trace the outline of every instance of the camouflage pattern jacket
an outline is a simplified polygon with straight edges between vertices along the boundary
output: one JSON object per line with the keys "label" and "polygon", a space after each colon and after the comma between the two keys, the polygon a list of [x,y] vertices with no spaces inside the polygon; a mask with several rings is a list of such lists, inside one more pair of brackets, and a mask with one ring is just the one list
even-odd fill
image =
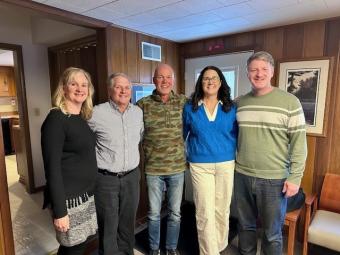
{"label": "camouflage pattern jacket", "polygon": [[168,102],[163,103],[160,96],[154,90],[152,95],[143,98],[138,101],[137,104],[143,111],[144,125],[145,127],[144,132],[143,145],[145,165],[145,173],[152,175],[166,175],[178,173],[185,171],[186,167],[186,160],[185,156],[183,135],[182,114],[184,105],[187,101],[185,95],[177,95],[172,91]]}

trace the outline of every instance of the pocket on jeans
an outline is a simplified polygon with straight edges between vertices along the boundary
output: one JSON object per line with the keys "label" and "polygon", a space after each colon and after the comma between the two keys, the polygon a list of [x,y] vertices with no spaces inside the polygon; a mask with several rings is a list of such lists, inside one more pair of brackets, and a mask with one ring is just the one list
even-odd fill
{"label": "pocket on jeans", "polygon": [[285,179],[270,179],[268,180],[267,181],[267,185],[264,185],[263,189],[265,189],[265,191],[267,198],[271,198],[275,199],[276,198],[280,198],[285,195],[282,193],[283,185],[285,181]]}
{"label": "pocket on jeans", "polygon": [[283,187],[283,185],[286,179],[269,179],[268,181],[270,185],[274,187],[281,186]]}

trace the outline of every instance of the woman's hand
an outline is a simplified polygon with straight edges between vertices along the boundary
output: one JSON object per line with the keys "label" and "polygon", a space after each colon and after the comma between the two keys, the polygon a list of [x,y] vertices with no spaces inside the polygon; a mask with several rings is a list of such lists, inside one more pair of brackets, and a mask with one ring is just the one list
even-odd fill
{"label": "woman's hand", "polygon": [[55,219],[54,220],[54,226],[57,231],[63,232],[67,232],[69,228],[69,216],[67,215],[61,218]]}

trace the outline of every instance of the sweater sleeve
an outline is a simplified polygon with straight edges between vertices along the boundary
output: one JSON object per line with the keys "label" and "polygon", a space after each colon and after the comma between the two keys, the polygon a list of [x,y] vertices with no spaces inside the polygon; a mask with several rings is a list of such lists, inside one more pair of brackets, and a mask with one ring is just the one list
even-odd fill
{"label": "sweater sleeve", "polygon": [[56,111],[51,111],[44,122],[41,129],[41,142],[44,165],[47,190],[51,205],[53,213],[53,218],[59,218],[63,217],[67,215],[66,201],[66,197],[64,187],[61,164],[65,134],[63,126],[63,122],[61,118],[60,112]]}
{"label": "sweater sleeve", "polygon": [[287,181],[291,182],[295,184],[300,185],[304,170],[305,166],[305,162],[307,157],[307,144],[306,139],[305,120],[303,111],[300,102],[296,100],[297,107],[292,111],[288,121],[288,129],[289,141],[290,147],[289,145],[290,153],[290,173],[287,179]]}

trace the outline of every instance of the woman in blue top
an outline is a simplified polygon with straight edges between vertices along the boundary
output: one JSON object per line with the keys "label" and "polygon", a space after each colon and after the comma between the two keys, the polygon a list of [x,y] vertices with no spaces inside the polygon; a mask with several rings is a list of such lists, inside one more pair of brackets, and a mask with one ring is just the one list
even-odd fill
{"label": "woman in blue top", "polygon": [[220,69],[214,66],[208,66],[203,69],[198,79],[190,102],[185,105],[183,113],[183,117],[184,139],[186,139],[187,151],[187,159],[189,163],[193,188],[193,193],[196,210],[196,218],[199,244],[200,254],[216,255],[220,252],[225,249],[228,244],[229,221],[230,205],[233,187],[234,167],[237,133],[236,109],[230,96],[230,89]]}

